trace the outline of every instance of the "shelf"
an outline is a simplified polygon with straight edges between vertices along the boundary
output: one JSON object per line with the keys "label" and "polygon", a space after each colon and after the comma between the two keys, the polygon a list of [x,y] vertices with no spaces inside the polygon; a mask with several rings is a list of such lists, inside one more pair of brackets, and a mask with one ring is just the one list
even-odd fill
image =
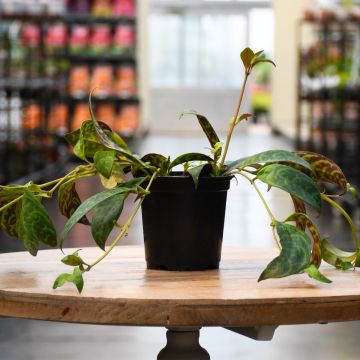
{"label": "shelf", "polygon": [[123,24],[136,25],[136,17],[127,17],[123,16],[115,17],[100,17],[87,14],[66,14],[60,15],[43,13],[43,14],[14,13],[9,14],[5,13],[0,13],[0,19],[8,21],[34,22],[39,23],[50,23],[58,21],[60,22],[64,22],[68,24],[78,23],[87,24],[95,24],[99,23],[114,24]]}
{"label": "shelf", "polygon": [[120,63],[118,64],[125,63],[129,63],[133,64],[136,63],[136,56],[134,51],[127,51],[120,54],[112,53],[78,53],[80,54],[73,53],[65,53],[56,55],[57,58],[66,58],[71,63]]}
{"label": "shelf", "polygon": [[66,82],[52,79],[48,78],[21,79],[7,78],[2,78],[0,81],[0,89],[12,91],[41,91],[46,90],[53,91],[57,91],[61,88],[66,88]]}
{"label": "shelf", "polygon": [[[115,103],[122,102],[135,103],[139,103],[139,97],[135,95],[112,95],[100,96],[92,95],[92,102],[97,103],[95,102]],[[89,94],[85,94],[83,95],[78,95],[80,96],[72,95],[66,95],[59,97],[63,100],[67,102],[75,102],[73,103],[81,102],[85,102],[87,103],[89,99]]]}
{"label": "shelf", "polygon": [[306,90],[302,92],[300,96],[300,100],[306,101],[327,100],[335,100],[339,99],[352,100],[358,100],[360,88],[359,86],[352,86],[354,87],[334,88],[322,88],[318,90]]}

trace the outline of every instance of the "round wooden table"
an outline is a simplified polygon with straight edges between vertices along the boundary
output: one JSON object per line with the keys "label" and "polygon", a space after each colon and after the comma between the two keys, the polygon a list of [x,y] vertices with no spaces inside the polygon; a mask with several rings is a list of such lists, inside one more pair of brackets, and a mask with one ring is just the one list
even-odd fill
{"label": "round wooden table", "polygon": [[[143,246],[120,246],[101,264],[85,275],[85,288],[80,296],[72,283],[53,291],[52,284],[57,275],[63,272],[71,272],[71,268],[62,264],[60,260],[63,256],[59,250],[41,251],[36,259],[24,252],[0,254],[0,316],[79,323],[148,326],[163,326],[168,328],[168,344],[159,354],[158,359],[210,359],[209,355],[198,343],[199,329],[204,326],[220,326],[258,340],[270,340],[277,326],[287,324],[324,323],[342,321],[360,320],[360,271],[338,271],[326,265],[322,267],[323,273],[333,280],[333,284],[322,284],[311,279],[305,274],[258,283],[257,278],[266,265],[278,253],[273,249],[242,249],[225,246],[220,270],[192,272],[171,272],[146,269]],[[101,254],[101,250],[94,248],[84,248],[80,255],[87,261],[94,260]],[[75,250],[67,249],[66,254]]]}

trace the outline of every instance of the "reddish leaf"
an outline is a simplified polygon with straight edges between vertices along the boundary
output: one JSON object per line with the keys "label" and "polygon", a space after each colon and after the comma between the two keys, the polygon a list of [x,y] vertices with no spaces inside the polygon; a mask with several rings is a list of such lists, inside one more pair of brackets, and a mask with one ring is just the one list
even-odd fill
{"label": "reddish leaf", "polygon": [[[302,213],[306,214],[306,210],[305,203],[294,195],[291,195],[292,200],[294,205],[295,212],[298,213]],[[304,230],[305,230],[306,226],[303,222],[296,220],[296,226],[301,229]]]}
{"label": "reddish leaf", "polygon": [[[68,218],[70,218],[77,208],[81,205],[81,201],[75,187],[75,181],[70,181],[61,185],[58,194],[58,204],[61,214]],[[79,222],[85,225],[91,225],[85,215]]]}
{"label": "reddish leaf", "polygon": [[321,238],[316,227],[308,216],[304,213],[295,213],[288,217],[285,221],[285,222],[292,221],[296,221],[296,223],[299,223],[307,227],[312,237],[313,241],[312,249],[311,254],[311,258],[310,263],[315,265],[317,268],[320,266],[322,257],[321,250]]}
{"label": "reddish leaf", "polygon": [[295,153],[311,164],[315,172],[315,176],[317,181],[331,183],[336,185],[346,191],[347,187],[347,180],[341,169],[338,165],[328,158],[323,155],[307,151],[299,151]]}

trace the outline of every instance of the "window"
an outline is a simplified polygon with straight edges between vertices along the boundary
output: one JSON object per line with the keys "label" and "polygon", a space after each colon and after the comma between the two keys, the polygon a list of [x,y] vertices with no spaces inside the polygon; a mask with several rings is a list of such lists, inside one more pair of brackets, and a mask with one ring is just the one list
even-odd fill
{"label": "window", "polygon": [[269,57],[273,52],[273,14],[270,8],[250,8],[245,10],[237,7],[231,10],[223,11],[211,8],[208,12],[207,7],[195,10],[190,7],[178,8],[165,7],[151,15],[149,28],[150,42],[149,52],[150,58],[150,85],[154,88],[189,88],[204,87],[211,88],[238,87],[241,83],[243,75],[239,62],[239,52],[248,45],[256,49],[264,49]]}

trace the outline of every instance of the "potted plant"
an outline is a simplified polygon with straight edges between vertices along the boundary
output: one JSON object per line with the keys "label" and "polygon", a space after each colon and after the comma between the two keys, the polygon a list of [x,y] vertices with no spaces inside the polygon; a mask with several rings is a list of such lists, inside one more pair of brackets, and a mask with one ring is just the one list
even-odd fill
{"label": "potted plant", "polygon": [[[226,140],[223,144],[206,117],[193,111],[184,112],[181,116],[192,115],[196,117],[210,143],[210,154],[196,153],[183,154],[174,159],[153,153],[140,157],[132,153],[122,138],[105,124],[97,121],[93,113],[90,96],[89,103],[91,119],[84,122],[81,128],[66,135],[66,139],[73,147],[74,154],[84,162],[61,178],[40,184],[30,182],[21,186],[0,186],[0,228],[12,236],[20,237],[29,253],[35,256],[41,243],[62,248],[63,243],[70,230],[78,223],[90,225],[95,243],[105,252],[95,261],[89,264],[80,255],[79,251],[65,256],[61,262],[73,268],[72,272],[59,275],[54,283],[54,288],[60,287],[66,282],[72,282],[81,293],[84,284],[83,275],[104,259],[127,233],[135,215],[142,207],[146,257],[148,268],[172,270],[197,270],[218,268],[220,260],[226,198],[231,179],[236,176],[244,177],[258,194],[270,218],[275,243],[279,249],[279,254],[259,275],[259,281],[271,278],[278,278],[304,272],[318,281],[332,282],[319,271],[320,262],[324,260],[340,269],[348,269],[360,266],[359,243],[355,227],[351,218],[335,200],[343,194],[355,191],[348,183],[341,169],[329,159],[319,154],[304,151],[292,152],[281,150],[270,150],[233,161],[226,159],[233,132],[238,125],[252,115],[239,113],[247,81],[254,67],[263,62],[275,63],[264,58],[261,51],[255,53],[247,47],[241,54],[245,75],[235,113],[231,120]],[[335,207],[346,219],[350,225],[355,244],[355,251],[350,253],[339,250],[326,239],[322,238],[307,212],[307,206],[320,213],[323,201]],[[259,188],[258,181],[283,190],[290,194],[294,205],[294,212],[285,219],[276,219]],[[79,179],[99,175],[105,189],[82,202],[76,192],[76,183]],[[60,213],[69,218],[58,238],[52,221],[41,202],[57,194]],[[117,223],[128,194],[136,194],[137,206],[123,225]],[[343,192],[339,195],[327,193],[324,183],[336,184]],[[119,227],[119,234],[110,246],[106,248],[108,236],[114,227]],[[177,165],[182,165],[182,171],[173,171]],[[90,222],[87,216],[89,210],[93,212]]]}

